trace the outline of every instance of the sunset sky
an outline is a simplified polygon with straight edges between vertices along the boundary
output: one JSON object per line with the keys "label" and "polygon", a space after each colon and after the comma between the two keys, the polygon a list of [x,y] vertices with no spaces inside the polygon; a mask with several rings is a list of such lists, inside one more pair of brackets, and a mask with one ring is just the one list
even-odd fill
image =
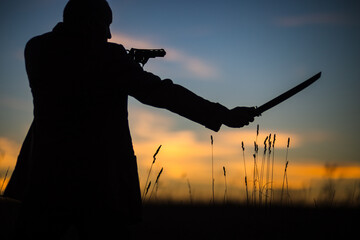
{"label": "sunset sky", "polygon": [[[230,108],[238,106],[259,106],[322,70],[322,78],[310,87],[287,101],[266,112],[253,123],[241,129],[231,129],[224,126],[216,133],[168,111],[145,106],[130,97],[129,104],[129,117],[135,150],[138,160],[140,179],[142,185],[157,147],[162,144],[152,178],[164,167],[159,186],[159,195],[176,199],[189,199],[188,187],[189,182],[194,199],[211,199],[211,152],[210,135],[214,136],[214,171],[217,197],[221,198],[224,193],[223,165],[227,170],[228,196],[235,198],[244,198],[244,168],[241,142],[245,142],[245,158],[248,177],[252,180],[253,160],[253,143],[256,139],[256,125],[260,125],[258,165],[262,161],[263,143],[266,136],[276,134],[275,153],[274,186],[281,187],[285,162],[287,139],[291,138],[288,156],[289,163],[288,172],[289,186],[298,189],[322,188],[318,183],[332,176],[344,193],[360,187],[360,154],[358,150],[360,129],[360,43],[360,1],[334,0],[270,1],[263,0],[241,1],[183,0],[179,1],[119,0],[108,0],[113,11],[112,42],[121,43],[127,48],[164,48],[168,54],[162,59],[151,59],[144,68],[163,78],[168,78],[211,101],[220,103]],[[56,23],[62,21],[62,12],[67,0],[1,0],[0,7],[0,188],[7,169],[13,170],[20,147],[32,120],[32,99],[25,70],[23,53],[26,42],[33,37],[52,30]]]}

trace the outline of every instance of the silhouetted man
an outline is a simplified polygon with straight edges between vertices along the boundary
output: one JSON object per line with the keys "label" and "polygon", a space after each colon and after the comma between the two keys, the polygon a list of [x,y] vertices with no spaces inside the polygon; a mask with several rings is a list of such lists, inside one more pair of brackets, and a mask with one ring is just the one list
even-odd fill
{"label": "silhouetted man", "polygon": [[26,68],[33,97],[34,109],[34,120],[22,147],[14,173],[6,191],[5,195],[24,201],[19,226],[20,238],[29,239],[56,239],[71,229],[76,229],[77,233],[84,239],[97,236],[102,239],[104,234],[124,236],[123,227],[127,223],[136,222],[141,216],[141,202],[136,159],[133,149],[128,123],[127,101],[129,94],[144,104],[167,109],[218,132],[222,124],[231,127],[241,127],[254,120],[254,108],[240,107],[230,110],[220,104],[207,101],[168,79],[162,80],[157,76],[144,70],[136,63],[130,59],[122,45],[107,42],[111,35],[109,27],[112,21],[112,11],[105,0],[70,0],[64,9],[63,22],[57,24],[51,32],[35,37],[28,42],[25,51]]}

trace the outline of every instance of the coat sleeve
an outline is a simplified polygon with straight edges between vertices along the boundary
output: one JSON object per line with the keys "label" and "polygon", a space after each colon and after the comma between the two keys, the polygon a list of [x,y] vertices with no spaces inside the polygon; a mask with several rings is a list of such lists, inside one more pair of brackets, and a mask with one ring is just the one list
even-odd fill
{"label": "coat sleeve", "polygon": [[214,131],[219,131],[222,124],[222,118],[227,113],[228,109],[220,104],[211,102],[195,94],[189,90],[179,85],[175,84],[169,79],[162,80],[157,76],[151,73],[145,71],[137,64],[131,61],[130,62],[127,68],[131,74],[127,84],[128,94],[145,104],[160,108],[164,108],[200,124]]}

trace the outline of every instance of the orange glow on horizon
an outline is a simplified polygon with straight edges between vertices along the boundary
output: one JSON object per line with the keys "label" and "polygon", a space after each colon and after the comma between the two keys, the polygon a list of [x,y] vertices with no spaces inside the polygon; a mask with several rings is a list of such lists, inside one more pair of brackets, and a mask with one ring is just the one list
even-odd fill
{"label": "orange glow on horizon", "polygon": [[[210,134],[214,137],[213,151],[214,155],[214,174],[216,199],[223,199],[225,188],[223,170],[223,165],[226,169],[228,193],[229,199],[244,199],[245,193],[245,174],[243,154],[240,142],[244,141],[245,147],[245,157],[248,185],[252,192],[254,180],[253,174],[254,170],[254,142],[256,138],[256,132],[244,129],[236,130],[229,130],[225,129],[217,133],[205,130],[197,132],[186,130],[174,130],[174,122],[166,116],[154,114],[150,111],[135,108],[130,113],[130,124],[133,136],[134,146],[138,161],[140,184],[142,188],[152,161],[153,155],[160,144],[162,145],[152,172],[151,179],[155,179],[161,168],[165,168],[159,180],[157,196],[177,200],[189,200],[189,183],[191,188],[193,200],[208,201],[211,197],[211,169],[212,147],[210,141]],[[270,154],[263,155],[263,142],[267,135],[265,129],[262,134],[261,129],[258,138],[259,151],[256,159],[258,174],[257,181],[260,181],[261,169],[263,163],[262,181],[264,186],[270,182],[273,172],[273,189],[281,189],[284,175],[287,138],[291,138],[289,153],[288,157],[289,163],[287,171],[289,187],[294,190],[300,190],[306,188],[321,188],[321,183],[330,180],[347,182],[353,185],[355,181],[360,181],[360,165],[334,165],[331,172],[325,167],[325,163],[319,159],[307,159],[303,161],[301,156],[296,156],[291,150],[302,146],[303,136],[290,133],[277,132],[276,137],[275,150]],[[21,146],[6,138],[0,138],[0,186],[3,182],[6,169],[10,166],[10,170],[4,185],[4,190],[12,172]],[[274,170],[267,173],[267,162],[272,166],[273,155],[274,157]],[[314,187],[314,183],[319,185]]]}
{"label": "orange glow on horizon", "polygon": [[[245,186],[244,181],[245,174],[241,144],[243,140],[245,145],[245,157],[249,189],[253,188],[254,150],[254,142],[256,138],[256,132],[242,129],[238,130],[223,130],[217,133],[203,131],[203,135],[187,130],[169,130],[173,125],[170,119],[160,116],[155,116],[145,110],[136,109],[133,113],[137,119],[141,119],[141,125],[136,122],[132,130],[135,136],[141,135],[141,138],[133,137],[135,150],[138,157],[139,170],[141,183],[150,166],[152,156],[159,144],[163,145],[157,157],[156,169],[153,174],[154,178],[161,167],[164,167],[164,172],[161,177],[159,189],[159,197],[188,200],[189,196],[188,182],[192,184],[193,198],[200,200],[206,200],[211,198],[211,150],[210,135],[213,135],[214,167],[215,189],[218,199],[222,199],[224,192],[224,179],[222,167],[226,167],[227,175],[228,195],[234,199],[239,199],[244,197]],[[273,177],[273,189],[281,189],[284,174],[286,149],[288,136],[290,139],[288,174],[289,188],[301,190],[305,187],[310,187],[314,181],[318,183],[328,180],[325,163],[318,159],[302,161],[301,156],[294,156],[291,150],[302,146],[304,137],[290,133],[277,132],[276,136]],[[337,179],[360,180],[360,165],[344,166],[339,165],[330,178]],[[267,135],[260,132],[258,138],[259,152],[257,158],[257,168],[260,175],[262,162],[264,158],[263,184],[266,185],[266,166],[268,159],[272,164],[273,153],[263,156],[263,150],[264,140]],[[315,133],[314,140],[323,138],[321,134]],[[271,180],[271,170],[269,170],[269,181]],[[157,117],[162,124],[157,123]]]}

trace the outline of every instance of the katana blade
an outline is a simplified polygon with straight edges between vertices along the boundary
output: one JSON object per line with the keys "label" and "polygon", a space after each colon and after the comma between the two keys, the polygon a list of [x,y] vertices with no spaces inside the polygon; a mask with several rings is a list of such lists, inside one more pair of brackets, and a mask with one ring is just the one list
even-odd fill
{"label": "katana blade", "polygon": [[259,116],[264,112],[270,109],[275,106],[291,97],[309,86],[310,85],[316,81],[321,77],[321,72],[320,72],[308,79],[291,89],[280,95],[257,108],[256,109],[257,116]]}

